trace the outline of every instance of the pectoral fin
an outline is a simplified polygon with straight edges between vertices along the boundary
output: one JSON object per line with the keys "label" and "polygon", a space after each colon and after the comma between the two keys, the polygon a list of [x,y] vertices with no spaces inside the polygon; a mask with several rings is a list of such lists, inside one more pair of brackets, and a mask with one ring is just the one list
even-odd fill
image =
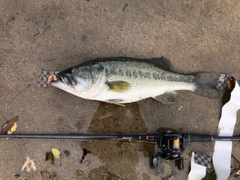
{"label": "pectoral fin", "polygon": [[171,104],[175,103],[176,99],[176,94],[172,93],[167,93],[163,94],[152,98],[155,99],[157,101],[159,101],[164,104]]}
{"label": "pectoral fin", "polygon": [[125,81],[113,81],[109,82],[106,82],[107,86],[108,84],[109,90],[117,92],[124,92],[130,89],[131,86],[130,83],[129,83]]}

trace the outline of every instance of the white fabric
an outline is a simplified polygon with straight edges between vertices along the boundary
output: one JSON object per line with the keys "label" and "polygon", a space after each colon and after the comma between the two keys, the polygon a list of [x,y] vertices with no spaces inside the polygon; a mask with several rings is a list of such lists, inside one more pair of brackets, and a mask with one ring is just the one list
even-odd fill
{"label": "white fabric", "polygon": [[196,153],[192,152],[191,161],[191,170],[188,176],[188,180],[200,180],[205,177],[206,173],[206,167],[195,163],[194,160],[194,154]]}
{"label": "white fabric", "polygon": [[[231,93],[231,97],[229,101],[223,106],[220,120],[218,128],[219,130],[219,136],[233,136],[233,133],[236,122],[236,116],[237,112],[240,108],[240,88],[238,83],[236,81],[235,87]],[[232,142],[228,141],[216,141],[215,144],[213,158],[213,163],[217,177],[217,180],[227,180],[230,174],[231,160],[232,146]]]}

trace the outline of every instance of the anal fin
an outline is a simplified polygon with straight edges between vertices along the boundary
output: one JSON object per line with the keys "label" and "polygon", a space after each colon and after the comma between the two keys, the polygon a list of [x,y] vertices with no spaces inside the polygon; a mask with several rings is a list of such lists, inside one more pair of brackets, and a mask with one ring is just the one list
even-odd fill
{"label": "anal fin", "polygon": [[159,101],[164,104],[171,104],[175,103],[176,99],[176,93],[175,92],[173,93],[166,93],[155,97],[151,97],[157,101]]}

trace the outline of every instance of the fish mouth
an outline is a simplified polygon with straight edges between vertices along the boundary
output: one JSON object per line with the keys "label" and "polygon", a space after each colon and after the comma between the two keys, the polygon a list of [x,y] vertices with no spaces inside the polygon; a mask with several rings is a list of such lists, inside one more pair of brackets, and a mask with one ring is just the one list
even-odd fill
{"label": "fish mouth", "polygon": [[67,77],[57,75],[58,80],[56,81],[52,81],[50,84],[54,87],[56,87],[63,90],[67,89],[67,88],[72,86],[70,82],[72,82],[68,80],[70,79],[65,78]]}

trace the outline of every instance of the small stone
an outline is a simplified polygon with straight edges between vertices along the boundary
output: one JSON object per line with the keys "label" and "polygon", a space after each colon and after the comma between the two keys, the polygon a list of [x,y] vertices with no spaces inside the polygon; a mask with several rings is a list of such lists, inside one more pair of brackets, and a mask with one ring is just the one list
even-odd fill
{"label": "small stone", "polygon": [[68,150],[64,150],[64,155],[65,153],[66,157],[69,157],[70,156],[70,152]]}
{"label": "small stone", "polygon": [[15,174],[15,177],[18,178],[20,177],[20,174]]}

